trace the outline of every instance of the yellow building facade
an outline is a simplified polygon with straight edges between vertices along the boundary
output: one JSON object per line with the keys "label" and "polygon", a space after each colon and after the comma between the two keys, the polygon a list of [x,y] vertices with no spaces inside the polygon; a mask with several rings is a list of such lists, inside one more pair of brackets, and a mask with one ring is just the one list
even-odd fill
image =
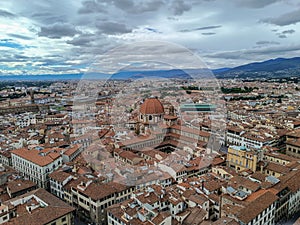
{"label": "yellow building facade", "polygon": [[231,146],[228,148],[227,159],[227,165],[232,168],[233,168],[237,171],[240,171],[249,169],[255,172],[256,170],[258,158],[257,154],[255,151],[245,148],[247,147],[241,146]]}

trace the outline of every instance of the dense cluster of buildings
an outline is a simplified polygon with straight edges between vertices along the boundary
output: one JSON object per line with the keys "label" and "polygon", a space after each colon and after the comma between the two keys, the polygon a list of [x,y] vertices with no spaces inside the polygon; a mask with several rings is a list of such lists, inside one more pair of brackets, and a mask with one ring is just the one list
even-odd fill
{"label": "dense cluster of buildings", "polygon": [[[127,83],[122,81],[112,81],[105,83],[91,82],[87,89],[78,90],[74,82],[53,83],[48,87],[18,88],[18,92],[25,92],[20,98],[4,100],[0,110],[0,224],[71,225],[78,219],[91,224],[127,225],[220,224],[242,225],[283,224],[287,221],[293,221],[300,211],[300,114],[299,108],[300,96],[296,90],[297,84],[291,83],[281,84],[227,80],[222,81],[229,93],[231,88],[236,92],[224,94],[224,98],[212,100],[213,88],[203,90],[194,88],[188,92],[182,86],[198,85],[192,81],[172,81],[174,87],[166,89],[169,81],[160,81],[154,84],[146,80],[123,94]],[[97,89],[97,97],[91,100],[88,94]],[[14,91],[8,88],[0,92],[4,96]],[[146,89],[156,88],[154,93],[149,94]],[[246,93],[235,90],[252,90]],[[33,88],[40,94],[33,95]],[[228,112],[219,108],[224,105]],[[141,92],[142,96],[130,93]]]}

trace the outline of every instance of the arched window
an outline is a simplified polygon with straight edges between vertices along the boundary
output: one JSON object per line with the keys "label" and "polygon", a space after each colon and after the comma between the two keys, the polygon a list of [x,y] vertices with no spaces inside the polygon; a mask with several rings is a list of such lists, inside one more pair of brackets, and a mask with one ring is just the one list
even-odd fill
{"label": "arched window", "polygon": [[149,120],[152,120],[152,115],[149,115]]}

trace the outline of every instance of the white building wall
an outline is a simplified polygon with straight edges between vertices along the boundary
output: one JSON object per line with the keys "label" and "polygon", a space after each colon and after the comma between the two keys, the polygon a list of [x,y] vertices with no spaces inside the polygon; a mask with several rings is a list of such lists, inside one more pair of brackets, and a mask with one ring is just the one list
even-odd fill
{"label": "white building wall", "polygon": [[289,200],[289,212],[288,210],[289,215],[288,215],[289,217],[295,215],[295,213],[299,211],[300,209],[300,190],[298,190],[298,191],[292,194]]}
{"label": "white building wall", "polygon": [[45,166],[41,166],[25,159],[19,156],[12,153],[12,162],[13,168],[20,172],[34,182],[38,184],[38,186],[44,188],[48,188],[48,182],[49,180],[48,175],[59,167],[62,163],[62,159],[63,158],[59,157],[55,160],[49,164]]}
{"label": "white building wall", "polygon": [[[264,211],[251,221],[247,224],[250,225],[275,225],[275,203],[274,203],[269,207],[264,210]],[[243,223],[241,222],[241,224],[245,224]]]}

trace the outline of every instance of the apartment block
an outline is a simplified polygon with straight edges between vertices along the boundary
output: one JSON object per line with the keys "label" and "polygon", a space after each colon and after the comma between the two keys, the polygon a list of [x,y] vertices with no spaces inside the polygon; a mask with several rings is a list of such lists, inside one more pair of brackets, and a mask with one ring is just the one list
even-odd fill
{"label": "apartment block", "polygon": [[14,224],[23,225],[74,225],[74,214],[75,209],[64,202],[43,189],[38,189],[17,197],[4,202],[0,206],[1,213],[0,220],[0,224],[7,225],[16,225]]}
{"label": "apartment block", "polygon": [[227,163],[229,167],[233,168],[237,171],[240,171],[249,169],[253,171],[254,173],[256,170],[256,168],[259,157],[257,152],[253,150],[251,150],[245,147],[241,146],[230,146],[228,149],[227,159]]}
{"label": "apartment block", "polygon": [[286,134],[286,154],[295,157],[300,158],[300,130],[296,130],[292,132]]}
{"label": "apartment block", "polygon": [[48,175],[62,165],[62,157],[58,150],[53,149],[49,148],[44,148],[38,147],[33,149],[23,148],[14,150],[11,152],[13,168],[19,172],[24,176],[27,177],[34,182],[38,184],[39,187],[45,188],[49,188],[49,177]]}

